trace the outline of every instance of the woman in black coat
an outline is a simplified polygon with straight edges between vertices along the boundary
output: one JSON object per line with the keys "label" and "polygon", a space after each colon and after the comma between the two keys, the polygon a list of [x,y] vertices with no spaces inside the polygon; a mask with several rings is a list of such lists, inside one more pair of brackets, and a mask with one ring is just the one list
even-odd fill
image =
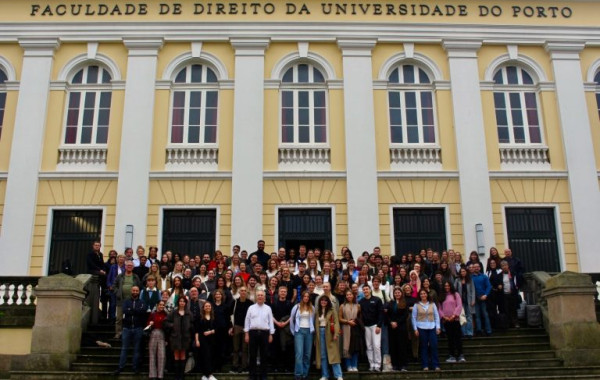
{"label": "woman in black coat", "polygon": [[211,302],[206,302],[203,307],[201,318],[196,322],[195,345],[200,349],[200,369],[203,375],[203,377],[211,380],[215,379],[213,375],[214,369],[214,364],[213,360],[215,356],[216,327],[215,316]]}
{"label": "woman in black coat", "polygon": [[386,308],[387,314],[389,341],[390,353],[392,365],[395,370],[407,371],[408,363],[408,336],[407,321],[409,314],[409,306],[404,296],[404,292],[400,287],[396,287],[393,292],[393,300],[389,302]]}
{"label": "woman in black coat", "polygon": [[186,306],[187,306],[188,301],[186,297],[179,297],[177,308],[172,311],[168,316],[165,322],[165,326],[169,332],[169,344],[174,355],[175,379],[183,379],[185,366],[185,362],[187,357],[186,352],[189,349],[194,331],[192,316]]}

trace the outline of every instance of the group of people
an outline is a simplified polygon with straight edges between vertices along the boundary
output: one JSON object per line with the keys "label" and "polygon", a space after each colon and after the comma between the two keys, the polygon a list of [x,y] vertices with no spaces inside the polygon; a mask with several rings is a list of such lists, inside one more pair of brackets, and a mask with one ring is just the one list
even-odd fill
{"label": "group of people", "polygon": [[127,248],[122,256],[111,249],[107,262],[103,260],[99,242],[95,242],[87,258],[89,273],[99,276],[103,291],[101,310],[104,319],[115,322],[115,338],[122,339],[122,350],[117,375],[125,368],[129,346],[134,348],[132,367],[135,373],[139,371],[143,337],[147,335],[150,358],[150,378],[163,378],[166,366],[179,378],[183,378],[190,356],[194,358],[195,368],[186,369],[203,373],[203,380],[215,380],[214,374],[222,371],[223,364],[230,363],[232,372],[248,372],[251,379],[265,379],[268,372],[293,372],[295,379],[307,379],[311,362],[321,371],[321,380],[328,379],[331,372],[337,380],[343,379],[343,371],[357,372],[359,357],[366,356],[370,371],[407,371],[409,361],[419,359],[423,370],[441,370],[438,355],[438,334],[446,334],[450,353],[447,362],[465,362],[461,340],[476,335],[490,335],[493,328],[518,327],[517,310],[523,273],[522,263],[506,248],[503,257],[492,247],[485,267],[476,251],[464,262],[460,253],[450,249],[441,253],[428,249],[393,257],[383,255],[378,247],[355,258],[346,246],[337,259],[330,250],[308,249],[302,244],[297,251],[283,248],[270,254],[265,251],[265,241],[259,240],[256,251],[250,254],[236,245],[229,257],[218,250],[212,255],[186,255],[165,251],[159,259],[157,247],[150,247],[147,257],[144,247],[138,246],[135,259],[132,248]]}

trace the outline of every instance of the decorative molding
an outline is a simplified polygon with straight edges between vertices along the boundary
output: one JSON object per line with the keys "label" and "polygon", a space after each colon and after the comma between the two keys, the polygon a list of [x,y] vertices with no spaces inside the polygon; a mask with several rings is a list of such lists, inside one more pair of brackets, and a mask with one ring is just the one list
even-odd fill
{"label": "decorative molding", "polygon": [[20,82],[18,81],[5,81],[3,85],[5,90],[8,91],[18,91],[20,88]]}
{"label": "decorative molding", "polygon": [[428,170],[442,170],[441,147],[437,146],[402,146],[400,147],[390,147],[390,165],[393,170]]}
{"label": "decorative molding", "polygon": [[381,67],[378,74],[378,79],[387,81],[393,68],[401,62],[406,61],[412,63],[416,63],[419,67],[423,68],[428,75],[429,75],[432,82],[443,80],[443,75],[441,70],[435,62],[430,58],[423,54],[413,51],[410,55],[405,52],[398,53],[387,59]]}
{"label": "decorative molding", "polygon": [[218,147],[204,147],[183,146],[181,147],[166,147],[166,163],[165,168],[168,170],[184,171],[205,170],[218,170]]}
{"label": "decorative molding", "polygon": [[[192,50],[192,51],[181,54],[172,60],[166,67],[163,72],[162,81],[167,81],[172,82],[175,78],[175,76],[180,69],[187,64],[196,60],[201,60],[207,62],[210,67],[216,71],[219,82],[229,79],[227,68],[216,56],[201,50],[196,51]],[[198,56],[194,55],[198,52]]]}
{"label": "decorative molding", "polygon": [[377,39],[368,39],[354,38],[348,39],[342,38],[338,38],[337,41],[338,46],[342,51],[343,57],[371,57],[373,49],[377,43]]}
{"label": "decorative molding", "polygon": [[8,172],[0,172],[0,180],[6,180],[8,177]]}
{"label": "decorative molding", "polygon": [[507,49],[508,55],[511,60],[516,60],[518,57],[518,45],[513,44],[509,44],[508,46],[507,44]]}
{"label": "decorative molding", "polygon": [[24,52],[24,56],[31,57],[51,57],[54,55],[54,51],[60,46],[60,42],[59,38],[50,38],[28,37],[23,37],[18,39],[19,45],[23,48]]}
{"label": "decorative molding", "polygon": [[326,147],[280,147],[278,156],[279,168],[285,170],[330,170],[330,148]]}
{"label": "decorative molding", "polygon": [[270,80],[276,80],[281,81],[284,74],[291,64],[297,61],[309,61],[322,71],[325,76],[326,81],[336,80],[336,76],[334,68],[328,60],[322,56],[313,52],[307,51],[305,56],[300,50],[297,52],[293,52],[280,59],[272,68]]}
{"label": "decorative molding", "polygon": [[112,80],[111,83],[115,81],[121,81],[122,79],[119,67],[110,57],[100,53],[95,53],[94,58],[90,58],[88,53],[79,55],[75,57],[62,67],[58,75],[57,80],[52,83],[64,82],[67,85],[69,77],[77,70],[80,69],[88,64],[95,63],[101,63],[101,65],[106,67],[110,72]]}
{"label": "decorative molding", "polygon": [[550,53],[552,60],[580,60],[579,54],[585,47],[586,43],[581,41],[547,41],[544,46],[546,51]]}
{"label": "decorative molding", "polygon": [[594,78],[596,74],[600,69],[600,59],[597,59],[589,68],[587,74],[586,81],[590,83],[594,83],[595,86],[595,83]]}
{"label": "decorative molding", "polygon": [[123,43],[129,52],[129,56],[146,57],[155,57],[158,55],[158,51],[163,47],[164,40],[160,37],[148,36],[150,37],[123,37],[122,40]]}
{"label": "decorative molding", "polygon": [[107,147],[87,147],[79,145],[77,146],[63,146],[59,148],[59,154],[57,168],[58,171],[82,171],[105,170],[106,166],[107,152]]}
{"label": "decorative molding", "polygon": [[87,58],[91,60],[97,59],[96,58],[98,50],[99,43],[98,42],[90,41],[87,45]]}
{"label": "decorative molding", "polygon": [[160,171],[156,171],[154,172],[150,172],[149,177],[152,180],[159,180],[163,179],[176,180],[189,180],[193,179],[208,180],[231,180],[232,176],[232,172],[228,171]]}
{"label": "decorative molding", "polygon": [[113,172],[83,171],[72,172],[66,171],[57,171],[55,172],[40,172],[38,176],[39,180],[67,180],[76,179],[99,180],[118,180],[118,172]]}
{"label": "decorative molding", "polygon": [[424,171],[420,172],[416,171],[415,172],[407,171],[379,171],[377,174],[379,179],[419,179],[423,178],[432,179],[458,179],[459,175],[458,171]]}
{"label": "decorative molding", "polygon": [[230,42],[235,51],[235,56],[264,56],[265,51],[270,43],[270,38],[237,38],[233,37],[235,38],[230,38]]}
{"label": "decorative molding", "polygon": [[503,170],[523,170],[527,168],[535,170],[550,170],[550,163],[548,153],[548,147],[544,146],[530,146],[532,145],[518,146],[512,145],[510,146],[501,146],[499,150],[500,154],[500,159]]}
{"label": "decorative molding", "polygon": [[346,171],[263,171],[263,178],[266,179],[274,180],[283,179],[281,180],[290,179],[346,179]]}
{"label": "decorative molding", "polygon": [[192,42],[191,43],[191,56],[194,58],[201,58],[203,43],[200,41],[194,41]]}
{"label": "decorative molding", "polygon": [[7,77],[5,84],[8,82],[13,82],[17,80],[16,76],[16,72],[13,66],[8,59],[7,59],[2,56],[0,56],[0,67]]}
{"label": "decorative molding", "polygon": [[298,54],[300,58],[306,58],[308,57],[309,47],[309,42],[305,42],[301,41],[302,42],[298,42]]}
{"label": "decorative molding", "polygon": [[517,170],[513,171],[490,171],[489,174],[490,179],[530,179],[528,178],[537,179],[568,179],[568,171],[539,171]]}
{"label": "decorative molding", "polygon": [[443,40],[442,44],[444,49],[447,51],[449,58],[477,58],[477,53],[482,45],[482,41],[474,39],[472,40]]}
{"label": "decorative molding", "polygon": [[494,82],[493,76],[498,67],[510,62],[514,62],[523,66],[533,72],[535,77],[533,81],[537,84],[542,83],[547,83],[548,81],[547,77],[541,65],[533,59],[525,55],[519,54],[513,58],[512,58],[510,53],[497,56],[487,67],[484,74],[484,80]]}

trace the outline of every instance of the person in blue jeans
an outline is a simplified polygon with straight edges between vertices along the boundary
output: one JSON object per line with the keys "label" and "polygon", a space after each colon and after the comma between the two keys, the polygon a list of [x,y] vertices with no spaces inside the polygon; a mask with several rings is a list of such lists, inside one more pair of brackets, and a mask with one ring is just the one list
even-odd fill
{"label": "person in blue jeans", "polygon": [[329,365],[332,366],[334,378],[338,380],[343,380],[341,366],[341,359],[339,347],[340,326],[337,313],[333,310],[331,298],[325,296],[319,297],[315,320],[315,330],[317,330],[316,341],[316,351],[315,360],[317,368],[321,369],[321,380],[328,380],[329,376]]}
{"label": "person in blue jeans", "polygon": [[474,265],[474,272],[472,279],[475,289],[475,299],[476,297],[475,305],[476,327],[476,333],[479,335],[483,335],[483,328],[485,328],[485,335],[490,336],[492,332],[491,326],[487,310],[487,300],[492,288],[489,278],[485,274],[481,273],[481,269],[479,265]]}
{"label": "person in blue jeans", "polygon": [[412,320],[415,336],[419,338],[422,369],[427,372],[432,366],[436,371],[441,370],[439,363],[438,350],[438,345],[437,336],[441,333],[440,324],[440,320],[438,310],[435,304],[431,302],[427,291],[422,288],[419,292],[419,299],[421,300],[414,305],[412,313]]}
{"label": "person in blue jeans", "polygon": [[307,380],[310,364],[311,355],[313,343],[313,336],[315,331],[314,324],[315,310],[311,302],[309,292],[305,291],[300,295],[300,302],[293,307],[290,316],[290,332],[294,337],[295,357],[294,380]]}
{"label": "person in blue jeans", "polygon": [[116,375],[120,374],[125,368],[127,357],[127,351],[132,344],[134,349],[132,366],[134,373],[138,374],[140,369],[140,364],[141,344],[143,336],[143,329],[146,323],[147,318],[146,305],[139,298],[140,292],[140,288],[134,285],[131,289],[131,298],[124,301],[123,306],[123,329],[121,337],[122,339],[122,347],[120,356],[119,367],[114,373]]}

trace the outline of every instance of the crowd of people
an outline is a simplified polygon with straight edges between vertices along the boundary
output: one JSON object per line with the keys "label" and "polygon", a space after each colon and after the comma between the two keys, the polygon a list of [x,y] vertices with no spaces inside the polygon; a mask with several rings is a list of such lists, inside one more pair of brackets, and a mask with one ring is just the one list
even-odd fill
{"label": "crowd of people", "polygon": [[227,363],[234,373],[248,373],[250,379],[266,379],[268,372],[293,372],[296,380],[307,379],[312,362],[320,372],[322,380],[332,377],[343,380],[343,372],[358,372],[358,361],[365,356],[370,371],[406,371],[410,361],[419,361],[422,370],[441,370],[438,355],[438,335],[447,335],[449,363],[466,362],[461,342],[474,336],[490,336],[493,330],[518,327],[517,311],[524,272],[521,262],[506,248],[502,257],[496,248],[491,248],[486,264],[474,250],[465,262],[461,254],[450,249],[439,252],[428,249],[391,257],[381,253],[379,246],[356,257],[344,246],[337,258],[330,250],[309,249],[301,244],[298,250],[281,248],[270,254],[265,251],[265,242],[259,239],[256,252],[249,253],[236,245],[229,257],[218,250],[213,254],[191,255],[166,251],[159,257],[157,247],[137,247],[136,256],[130,247],[122,255],[111,249],[105,262],[97,241],[87,257],[88,272],[98,276],[102,287],[101,308],[102,318],[115,325],[115,338],[123,341],[117,375],[126,367],[128,349],[133,346],[132,369],[138,374],[144,336],[148,341],[150,379],[161,379],[167,368],[180,380],[188,370],[202,373],[204,380],[213,380]]}

